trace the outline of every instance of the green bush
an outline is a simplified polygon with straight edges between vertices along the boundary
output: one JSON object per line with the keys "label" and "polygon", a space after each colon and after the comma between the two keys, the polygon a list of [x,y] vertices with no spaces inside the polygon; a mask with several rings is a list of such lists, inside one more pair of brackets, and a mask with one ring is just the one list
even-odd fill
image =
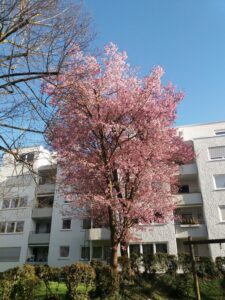
{"label": "green bush", "polygon": [[201,278],[208,277],[213,278],[218,277],[218,275],[219,273],[215,263],[213,262],[211,258],[207,257],[200,257],[198,258],[197,267],[197,272],[198,276],[203,277]]}
{"label": "green bush", "polygon": [[191,259],[190,255],[185,253],[182,253],[178,255],[178,262],[179,268],[180,266],[185,274],[187,273],[190,273],[192,270],[192,266]]}
{"label": "green bush", "polygon": [[225,275],[225,257],[217,257],[215,261],[215,263],[219,273],[221,273],[218,275]]}
{"label": "green bush", "polygon": [[83,300],[88,299],[88,295],[90,291],[94,289],[95,272],[94,270],[90,265],[81,263],[76,263],[69,266],[66,266],[62,268],[62,275],[64,278],[68,291],[68,296],[70,299]]}
{"label": "green bush", "polygon": [[25,265],[21,268],[17,267],[16,268],[6,271],[3,275],[1,281],[1,290],[2,296],[1,294],[2,299],[14,299],[12,300],[21,299],[26,300],[35,298],[34,297],[34,293],[36,288],[40,283],[39,278],[36,276],[34,267],[30,265]]}
{"label": "green bush", "polygon": [[[59,283],[61,276],[61,269],[59,268],[50,267],[46,265],[37,265],[35,269],[36,273],[36,274],[40,280],[44,283],[46,290],[46,298],[49,299],[58,299],[59,297]],[[58,282],[58,288],[54,289],[54,292],[52,291],[50,283],[53,282],[51,281]]]}
{"label": "green bush", "polygon": [[95,289],[94,293],[91,294],[96,297],[100,297],[100,299],[105,299],[106,297],[110,297],[112,298],[114,294],[118,292],[119,285],[117,281],[119,280],[118,278],[114,278],[114,275],[111,267],[108,265],[100,261],[93,260],[92,262],[91,260],[91,266],[94,268],[96,276],[95,281]]}

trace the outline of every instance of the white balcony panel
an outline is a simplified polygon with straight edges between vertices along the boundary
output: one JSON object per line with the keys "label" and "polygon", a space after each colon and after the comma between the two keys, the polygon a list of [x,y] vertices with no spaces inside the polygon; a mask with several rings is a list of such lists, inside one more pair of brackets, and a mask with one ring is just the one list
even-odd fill
{"label": "white balcony panel", "polygon": [[41,185],[38,185],[37,190],[37,194],[45,194],[54,193],[55,191],[55,184],[45,184]]}
{"label": "white balcony panel", "polygon": [[182,165],[180,168],[180,175],[185,176],[190,175],[188,176],[193,175],[197,175],[198,173],[197,167],[196,163],[194,163],[190,164]]}
{"label": "white balcony panel", "polygon": [[50,233],[30,233],[29,238],[28,244],[29,243],[31,245],[44,245],[49,243],[50,237]]}
{"label": "white balcony panel", "polygon": [[110,238],[110,230],[105,228],[91,228],[93,229],[88,229],[87,232],[87,240],[109,240]]}
{"label": "white balcony panel", "polygon": [[50,218],[52,215],[53,208],[51,207],[46,207],[42,208],[34,208],[32,211],[32,218]]}
{"label": "white balcony panel", "polygon": [[176,228],[176,238],[188,238],[188,236],[192,236],[190,237],[195,238],[207,237],[207,232],[206,225],[204,224],[200,224],[192,225],[186,224],[188,225],[176,225],[175,230]]}
{"label": "white balcony panel", "polygon": [[203,203],[201,193],[188,193],[186,194],[179,194],[175,196],[175,200],[177,205],[190,205],[188,206],[195,205],[202,205]]}

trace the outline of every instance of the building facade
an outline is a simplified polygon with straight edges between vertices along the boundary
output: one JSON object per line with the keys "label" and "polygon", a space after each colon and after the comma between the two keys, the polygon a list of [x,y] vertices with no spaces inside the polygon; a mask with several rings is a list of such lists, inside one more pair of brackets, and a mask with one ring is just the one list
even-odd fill
{"label": "building facade", "polygon": [[[0,272],[27,262],[34,264],[48,264],[52,266],[68,265],[77,261],[88,261],[92,259],[108,260],[110,253],[110,231],[106,228],[99,228],[90,220],[82,220],[76,219],[69,213],[70,209],[68,204],[56,185],[57,167],[54,155],[42,147],[24,148],[20,150],[21,159],[33,164],[33,172],[31,173],[28,166],[15,161],[12,155],[4,154],[0,171]],[[225,122],[218,122],[209,124],[185,126],[178,128],[178,132],[186,142],[192,143],[196,156],[194,162],[180,167],[180,185],[179,194],[174,196],[177,206],[175,213],[181,217],[167,224],[156,224],[135,233],[140,242],[130,243],[128,252],[151,253],[163,252],[176,255],[188,251],[187,247],[182,244],[190,235],[193,239],[208,239],[225,238]],[[199,256],[210,256],[214,259],[218,256],[225,256],[225,245],[215,244],[211,245],[199,245],[195,247],[195,254]]]}

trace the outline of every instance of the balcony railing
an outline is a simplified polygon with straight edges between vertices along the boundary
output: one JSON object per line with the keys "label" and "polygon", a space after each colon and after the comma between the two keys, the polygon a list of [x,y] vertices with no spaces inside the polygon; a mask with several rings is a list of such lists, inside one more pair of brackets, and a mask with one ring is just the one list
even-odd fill
{"label": "balcony railing", "polygon": [[201,194],[200,192],[198,193],[190,193],[178,194],[174,196],[176,201],[176,204],[179,205],[194,205],[201,204],[203,203]]}
{"label": "balcony railing", "polygon": [[197,175],[198,172],[196,163],[192,163],[190,164],[182,165],[180,168],[180,175],[184,176],[187,175]]}
{"label": "balcony railing", "polygon": [[90,228],[92,229],[87,229],[86,234],[86,240],[110,240],[110,230],[106,228]]}
{"label": "balcony railing", "polygon": [[32,211],[32,218],[51,218],[53,209],[52,207],[44,207],[42,208],[34,208]]}
{"label": "balcony railing", "polygon": [[42,245],[40,244],[46,245],[44,244],[49,244],[50,238],[50,233],[46,232],[42,233],[35,233],[33,230],[31,233],[30,231],[28,242],[29,244],[38,245]]}

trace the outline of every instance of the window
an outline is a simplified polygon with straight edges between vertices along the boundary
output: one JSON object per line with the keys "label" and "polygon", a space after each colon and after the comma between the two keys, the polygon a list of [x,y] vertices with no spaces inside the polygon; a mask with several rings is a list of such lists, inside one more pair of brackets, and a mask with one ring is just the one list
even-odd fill
{"label": "window", "polygon": [[30,175],[20,175],[18,176],[11,176],[7,177],[7,179],[5,185],[8,187],[25,186],[30,185],[33,180],[32,176]]}
{"label": "window", "polygon": [[38,208],[51,207],[53,206],[54,200],[54,195],[50,195],[52,196],[46,196],[38,197],[37,200],[37,204],[36,204]]}
{"label": "window", "polygon": [[20,233],[23,232],[24,224],[24,222],[22,221],[18,222],[16,224],[16,232]]}
{"label": "window", "polygon": [[132,244],[128,247],[130,247],[130,255],[136,253],[134,254],[140,255],[140,245],[138,244]]}
{"label": "window", "polygon": [[15,262],[19,261],[20,255],[21,247],[0,247],[0,262]]}
{"label": "window", "polygon": [[111,247],[109,246],[104,246],[103,251],[104,251],[103,255],[104,253],[103,257],[104,255],[104,260],[109,261],[110,261],[111,255]]}
{"label": "window", "polygon": [[9,233],[13,233],[15,230],[15,222],[8,222],[7,224],[7,228],[6,232]]}
{"label": "window", "polygon": [[62,229],[67,230],[67,229],[71,229],[71,219],[63,219],[62,222]]}
{"label": "window", "polygon": [[7,199],[3,199],[2,208],[2,209],[6,209],[10,208],[12,209],[22,207],[26,207],[27,205],[27,198],[25,197],[18,198],[18,197],[17,198]]}
{"label": "window", "polygon": [[83,219],[83,229],[90,229],[91,227],[91,219],[89,218],[87,219]]}
{"label": "window", "polygon": [[189,185],[181,185],[180,187],[179,185],[179,189],[178,192],[181,193],[189,193]]}
{"label": "window", "polygon": [[221,129],[219,130],[215,130],[215,135],[219,135],[217,136],[221,135],[225,135],[225,129]]}
{"label": "window", "polygon": [[17,208],[19,205],[19,199],[18,198],[15,198],[11,199],[11,207],[9,208]]}
{"label": "window", "polygon": [[93,251],[92,256],[94,259],[101,259],[102,257],[102,247],[100,246],[95,246],[97,247],[93,247]]}
{"label": "window", "polygon": [[225,174],[217,174],[219,175],[214,175],[214,177],[215,185],[216,189],[224,189],[225,187]]}
{"label": "window", "polygon": [[225,159],[225,146],[220,146],[216,147],[210,147],[209,150],[209,156],[211,160],[214,160]]}
{"label": "window", "polygon": [[29,164],[33,163],[34,159],[34,152],[29,152],[31,153],[26,153],[19,155],[19,160],[22,162],[31,163]]}
{"label": "window", "polygon": [[10,199],[3,199],[2,208],[3,209],[9,208],[10,206]]}
{"label": "window", "polygon": [[156,253],[167,253],[167,244],[163,243],[157,243],[156,246]]}
{"label": "window", "polygon": [[68,246],[61,246],[60,249],[60,257],[64,258],[69,257],[69,251],[70,247]]}
{"label": "window", "polygon": [[220,220],[225,222],[225,206],[220,206],[219,209],[220,216]]}
{"label": "window", "polygon": [[153,248],[153,244],[144,244],[142,245],[143,249],[143,254],[145,255],[149,254],[153,254],[154,253]]}
{"label": "window", "polygon": [[39,173],[39,183],[40,185],[47,184],[54,184],[56,179],[56,169],[52,169],[50,170],[40,170]]}
{"label": "window", "polygon": [[19,208],[20,207],[27,207],[27,198],[25,197],[24,197],[20,198]]}
{"label": "window", "polygon": [[81,250],[81,259],[88,260],[90,260],[90,247],[82,247]]}
{"label": "window", "polygon": [[22,233],[24,228],[24,221],[20,221],[16,222],[0,222],[0,233]]}
{"label": "window", "polygon": [[6,225],[6,223],[4,222],[0,222],[0,233],[5,233]]}

